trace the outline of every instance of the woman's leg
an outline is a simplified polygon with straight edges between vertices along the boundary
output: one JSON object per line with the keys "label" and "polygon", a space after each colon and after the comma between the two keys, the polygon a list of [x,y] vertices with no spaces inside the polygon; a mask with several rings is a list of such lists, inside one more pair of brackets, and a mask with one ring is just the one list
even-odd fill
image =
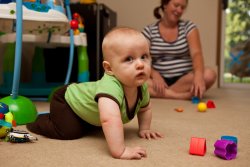
{"label": "woman's leg", "polygon": [[[151,97],[161,98],[174,99],[181,99],[186,100],[191,99],[193,95],[192,94],[190,91],[191,87],[192,86],[194,77],[192,72],[189,73],[183,76],[179,79],[172,85],[165,89],[165,93],[164,94],[160,94],[156,91],[154,89],[152,80],[148,80],[148,84],[149,90]],[[207,90],[215,83],[217,76],[215,71],[209,68],[205,68],[204,73],[204,78],[206,86],[206,90]]]}
{"label": "woman's leg", "polygon": [[[193,83],[194,77],[193,72],[191,72],[183,76],[173,84],[170,88],[171,89],[176,92],[189,92],[191,87]],[[205,68],[204,73],[204,79],[206,86],[206,90],[207,90],[215,83],[217,76],[215,71],[210,68]]]}
{"label": "woman's leg", "polygon": [[210,68],[206,68],[204,73],[204,77],[206,85],[206,90],[207,90],[212,87],[214,83],[215,83],[217,78],[217,74],[214,70]]}
{"label": "woman's leg", "polygon": [[166,88],[163,93],[160,93],[156,91],[153,87],[153,83],[151,79],[150,79],[147,81],[148,85],[148,89],[151,97],[155,98],[159,98],[174,99],[185,99],[183,100],[191,99],[191,97],[192,97],[190,92],[177,92],[169,88]]}

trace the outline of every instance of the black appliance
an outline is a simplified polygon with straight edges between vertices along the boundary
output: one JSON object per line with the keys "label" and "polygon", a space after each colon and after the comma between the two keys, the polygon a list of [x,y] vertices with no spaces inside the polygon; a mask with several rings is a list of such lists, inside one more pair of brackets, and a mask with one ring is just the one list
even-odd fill
{"label": "black appliance", "polygon": [[[91,4],[73,3],[69,5],[70,7],[72,15],[76,12],[83,18],[84,22],[84,31],[87,35],[87,50],[89,61],[89,65],[90,81],[95,81],[101,78],[103,74],[102,59],[102,51],[101,47],[103,38],[107,32],[117,25],[117,15],[115,11],[114,11],[104,4],[95,3]],[[69,48],[57,48],[55,49],[45,49],[44,52],[46,71],[46,80],[49,82],[64,82],[66,74],[67,64],[68,62]],[[77,64],[77,49],[75,48],[74,60],[72,72],[70,82],[77,82],[77,71],[78,73]],[[61,54],[60,62],[60,66],[55,70],[55,64],[57,64],[58,58],[57,56],[51,56],[57,54]]]}

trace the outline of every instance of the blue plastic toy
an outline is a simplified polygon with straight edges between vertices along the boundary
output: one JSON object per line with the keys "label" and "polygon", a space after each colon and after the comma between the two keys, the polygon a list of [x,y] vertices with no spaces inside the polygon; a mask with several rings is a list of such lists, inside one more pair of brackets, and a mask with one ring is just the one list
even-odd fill
{"label": "blue plastic toy", "polygon": [[22,13],[23,15],[22,6],[22,1],[17,1],[16,4],[16,46],[15,50],[14,75],[13,80],[12,91],[11,95],[4,98],[0,99],[0,102],[2,102],[8,105],[10,110],[13,114],[18,125],[26,124],[27,123],[32,122],[36,119],[37,113],[35,105],[32,103],[30,99],[20,96],[18,96],[18,92],[20,77],[21,62],[22,42]]}
{"label": "blue plastic toy", "polygon": [[13,115],[9,110],[8,104],[7,106],[5,103],[0,103],[0,138],[2,138],[6,137],[7,133],[12,129],[13,123],[14,125],[15,127],[15,123]]}
{"label": "blue plastic toy", "polygon": [[[12,86],[11,95],[0,99],[0,102],[2,102],[8,105],[10,111],[13,115],[16,121],[16,125],[21,125],[29,123],[35,121],[37,114],[36,108],[35,106],[30,99],[23,96],[18,95],[19,89],[20,80],[21,62],[22,49],[23,21],[23,5],[22,1],[16,1],[16,7],[15,11],[16,17],[15,29],[16,31],[16,40],[15,49],[14,64],[13,79]],[[70,36],[70,48],[69,65],[64,85],[69,83],[69,81],[72,68],[74,51],[74,41],[73,30],[69,30]],[[64,2],[66,7],[68,16],[68,20],[71,20],[71,12],[69,7],[70,3],[70,1],[69,0],[65,0]],[[49,7],[51,0],[47,0],[47,4]],[[4,3],[5,2],[1,1],[0,3]],[[38,2],[37,0],[36,3]]]}
{"label": "blue plastic toy", "polygon": [[238,141],[237,137],[233,136],[221,136],[221,140],[227,140],[232,141],[237,144],[238,142]]}
{"label": "blue plastic toy", "polygon": [[192,103],[194,104],[198,104],[200,101],[201,100],[197,97],[196,96],[192,97]]}

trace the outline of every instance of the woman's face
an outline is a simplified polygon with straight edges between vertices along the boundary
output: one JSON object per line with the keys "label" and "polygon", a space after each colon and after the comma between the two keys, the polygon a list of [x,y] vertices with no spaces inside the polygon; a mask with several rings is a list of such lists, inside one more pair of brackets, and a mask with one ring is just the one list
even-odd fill
{"label": "woman's face", "polygon": [[187,6],[187,0],[170,0],[168,4],[164,5],[164,17],[168,19],[166,20],[177,23],[183,14]]}

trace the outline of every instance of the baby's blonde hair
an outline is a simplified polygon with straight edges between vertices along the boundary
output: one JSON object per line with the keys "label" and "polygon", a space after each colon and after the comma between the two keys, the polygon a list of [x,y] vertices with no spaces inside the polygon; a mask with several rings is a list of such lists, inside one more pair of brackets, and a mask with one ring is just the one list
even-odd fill
{"label": "baby's blonde hair", "polygon": [[103,40],[102,45],[103,59],[106,60],[110,58],[111,55],[112,57],[112,52],[114,52],[117,47],[118,46],[122,45],[124,40],[128,39],[132,41],[131,39],[139,36],[146,39],[141,32],[136,30],[136,29],[128,27],[116,27],[114,28],[106,34]]}

